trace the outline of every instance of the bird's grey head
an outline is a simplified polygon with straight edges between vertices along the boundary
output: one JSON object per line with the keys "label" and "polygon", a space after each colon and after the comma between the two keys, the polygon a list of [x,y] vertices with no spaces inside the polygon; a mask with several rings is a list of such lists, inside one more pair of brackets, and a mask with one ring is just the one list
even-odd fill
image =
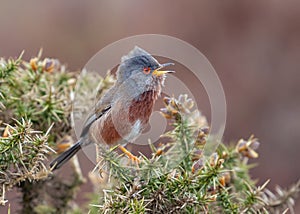
{"label": "bird's grey head", "polygon": [[117,71],[117,80],[119,83],[130,82],[135,85],[136,88],[142,90],[147,90],[147,88],[151,89],[157,87],[161,87],[164,81],[166,73],[173,72],[171,71],[163,71],[159,69],[169,65],[172,65],[173,63],[160,64],[154,57],[144,50],[136,46],[133,50],[129,52],[129,54],[122,57],[120,65]]}

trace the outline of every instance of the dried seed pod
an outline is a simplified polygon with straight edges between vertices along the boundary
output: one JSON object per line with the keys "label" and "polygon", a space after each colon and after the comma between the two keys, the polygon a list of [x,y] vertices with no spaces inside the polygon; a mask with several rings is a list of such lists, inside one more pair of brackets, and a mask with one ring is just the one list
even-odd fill
{"label": "dried seed pod", "polygon": [[219,157],[217,153],[216,152],[214,153],[210,156],[210,158],[209,162],[212,167],[216,166],[218,163],[218,161]]}
{"label": "dried seed pod", "polygon": [[165,117],[167,119],[171,119],[172,118],[172,114],[165,108],[162,108],[160,111],[160,112],[164,118]]}
{"label": "dried seed pod", "polygon": [[245,139],[240,139],[238,142],[237,147],[236,145],[236,150],[239,154],[240,153],[247,150],[247,141],[243,140]]}
{"label": "dried seed pod", "polygon": [[194,104],[193,100],[187,97],[189,96],[186,94],[182,95],[180,95],[178,99],[178,103],[180,103],[181,110],[184,112],[191,112],[189,111],[193,108]]}
{"label": "dried seed pod", "polygon": [[162,108],[161,111],[162,117],[163,115],[166,119],[170,119],[175,118],[179,115],[179,111],[175,109],[170,107],[170,106],[165,107],[167,108]]}
{"label": "dried seed pod", "polygon": [[164,97],[163,100],[165,106],[168,106],[170,104],[171,100],[171,98],[169,97]]}
{"label": "dried seed pod", "polygon": [[191,172],[194,174],[195,173],[203,169],[204,167],[204,160],[201,158],[195,162],[194,163],[192,166]]}
{"label": "dried seed pod", "polygon": [[210,134],[209,133],[210,128],[207,126],[206,127],[202,127],[200,130],[206,135]]}
{"label": "dried seed pod", "polygon": [[231,177],[229,172],[223,172],[219,178],[220,179],[218,179],[221,186],[225,186],[229,184],[231,180]]}
{"label": "dried seed pod", "polygon": [[38,68],[38,58],[36,57],[29,60],[31,61],[29,62],[30,66],[32,69],[32,70],[36,71]]}
{"label": "dried seed pod", "polygon": [[251,149],[249,149],[248,152],[245,153],[245,156],[249,158],[258,158],[258,156],[259,156],[257,152]]}
{"label": "dried seed pod", "polygon": [[197,131],[199,132],[196,132],[197,137],[196,135],[195,146],[198,147],[203,147],[206,143],[207,134],[206,133],[206,129],[205,132],[202,130],[202,128]]}
{"label": "dried seed pod", "polygon": [[251,158],[258,158],[258,154],[255,150],[258,148],[260,143],[257,140],[252,134],[249,139],[247,141],[243,139],[240,139],[237,144],[236,148],[236,152],[240,153],[241,154],[246,157]]}
{"label": "dried seed pod", "polygon": [[53,59],[45,58],[43,62],[43,70],[47,72],[53,72],[55,68],[56,68],[60,65],[59,64],[58,60]]}
{"label": "dried seed pod", "polygon": [[224,159],[218,159],[217,166],[222,168],[223,167]]}
{"label": "dried seed pod", "polygon": [[197,150],[195,150],[192,154],[192,160],[193,162],[198,160],[202,157],[203,153],[203,150],[199,149]]}

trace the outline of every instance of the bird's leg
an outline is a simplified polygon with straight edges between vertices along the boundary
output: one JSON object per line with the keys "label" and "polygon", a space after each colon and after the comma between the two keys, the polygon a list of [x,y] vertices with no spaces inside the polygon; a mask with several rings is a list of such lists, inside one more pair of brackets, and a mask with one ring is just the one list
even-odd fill
{"label": "bird's leg", "polygon": [[139,157],[137,157],[130,152],[124,147],[120,145],[119,146],[120,150],[125,154],[127,155],[129,159],[136,163],[140,163],[140,160],[137,158]]}

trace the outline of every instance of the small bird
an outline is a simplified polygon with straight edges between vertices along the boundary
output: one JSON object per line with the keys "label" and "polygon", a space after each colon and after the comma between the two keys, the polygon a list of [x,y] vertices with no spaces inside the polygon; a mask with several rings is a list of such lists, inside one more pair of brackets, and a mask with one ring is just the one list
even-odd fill
{"label": "small bird", "polygon": [[120,148],[125,154],[130,154],[123,146],[130,142],[134,142],[139,135],[140,135],[147,125],[154,106],[154,104],[160,94],[167,73],[171,73],[175,71],[160,70],[168,65],[175,65],[171,63],[160,64],[154,57],[144,50],[136,46],[129,54],[122,57],[121,62],[116,73],[117,79],[115,83],[102,97],[96,104],[94,110],[89,116],[84,125],[78,142],[61,154],[51,162],[50,167],[54,170],[59,168],[77,153],[83,147],[91,143],[112,147],[118,144]]}

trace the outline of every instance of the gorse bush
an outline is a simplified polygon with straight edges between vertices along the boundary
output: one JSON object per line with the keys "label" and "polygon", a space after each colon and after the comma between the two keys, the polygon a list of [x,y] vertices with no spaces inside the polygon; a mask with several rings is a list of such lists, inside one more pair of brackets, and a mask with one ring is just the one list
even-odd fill
{"label": "gorse bush", "polygon": [[107,152],[102,161],[109,163],[110,172],[108,175],[113,177],[114,186],[109,188],[102,187],[103,194],[99,205],[93,205],[102,213],[240,213],[244,212],[251,213],[280,213],[288,208],[292,209],[294,202],[292,198],[296,196],[299,189],[299,183],[287,190],[277,189],[277,195],[266,189],[267,181],[262,186],[256,187],[254,181],[250,178],[249,171],[251,167],[248,163],[249,158],[258,158],[256,150],[259,145],[258,140],[252,136],[246,140],[242,139],[234,146],[226,146],[222,143],[216,152],[204,160],[203,153],[207,140],[208,129],[206,119],[196,110],[192,111],[193,103],[185,94],[178,99],[172,98],[165,98],[165,107],[161,110],[164,117],[171,120],[173,129],[162,136],[169,138],[169,142],[156,147],[152,146],[152,157],[148,158],[141,154],[138,165],[131,163],[125,163],[119,155],[114,158]]}
{"label": "gorse bush", "polygon": [[[22,213],[31,213],[35,210],[41,210],[40,205],[49,204],[53,207],[54,212],[62,212],[69,208],[67,204],[72,199],[75,192],[69,187],[75,187],[79,185],[82,176],[77,176],[76,171],[73,177],[66,182],[64,180],[52,175],[51,171],[45,161],[47,155],[54,154],[54,149],[59,151],[70,145],[71,141],[71,110],[73,97],[73,93],[76,81],[76,73],[66,72],[65,66],[61,65],[58,60],[46,58],[41,60],[39,56],[28,61],[30,62],[22,61],[20,56],[17,60],[10,59],[8,60],[0,59],[0,123],[2,131],[0,141],[0,194],[1,204],[4,205],[7,201],[5,198],[5,191],[13,187],[17,187],[22,193]],[[85,84],[81,86],[86,88],[82,91],[88,91],[89,84]],[[57,200],[50,200],[60,196],[60,202]],[[48,190],[56,186],[56,191]],[[50,197],[49,203],[44,202]],[[61,143],[56,146],[57,142]]]}
{"label": "gorse bush", "polygon": [[[82,117],[83,113],[89,110],[87,103],[92,107],[94,97],[100,97],[114,82],[114,75],[108,75],[105,79],[94,73],[84,72],[79,76],[79,72],[70,72],[55,59],[41,59],[41,54],[27,62],[19,59],[0,59],[0,124],[1,128],[0,147],[0,202],[3,207],[11,202],[6,200],[6,192],[15,187],[21,194],[20,213],[88,213],[157,213],[272,213],[293,212],[294,201],[299,191],[299,182],[284,190],[278,187],[274,193],[267,189],[268,180],[261,186],[256,186],[256,182],[250,177],[249,170],[254,166],[247,161],[257,158],[259,142],[254,136],[240,140],[234,145],[226,145],[221,143],[216,151],[208,157],[204,157],[205,146],[211,143],[208,137],[209,127],[205,117],[198,110],[193,108],[193,101],[185,95],[164,98],[164,107],[161,111],[162,116],[168,119],[171,129],[162,135],[163,143],[153,144],[149,142],[150,154],[139,154],[135,161],[129,160],[125,154],[120,154],[115,147],[110,149],[98,148],[100,156],[97,166],[87,176],[94,187],[89,205],[76,205],[76,194],[82,183],[86,180],[81,173],[81,169],[76,158],[72,159],[70,172],[68,176],[52,172],[47,163],[47,158],[53,158],[55,154],[63,151],[73,144],[72,117]],[[77,80],[76,99],[74,93]]]}

